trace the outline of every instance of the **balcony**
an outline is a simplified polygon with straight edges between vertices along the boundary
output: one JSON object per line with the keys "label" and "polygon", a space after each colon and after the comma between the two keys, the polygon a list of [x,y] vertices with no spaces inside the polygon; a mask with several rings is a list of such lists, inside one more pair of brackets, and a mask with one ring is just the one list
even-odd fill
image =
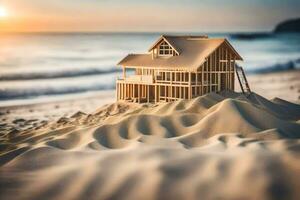
{"label": "balcony", "polygon": [[121,79],[119,77],[118,81],[122,81],[128,83],[134,83],[149,84],[153,84],[154,82],[153,76],[151,75],[131,75],[131,76]]}

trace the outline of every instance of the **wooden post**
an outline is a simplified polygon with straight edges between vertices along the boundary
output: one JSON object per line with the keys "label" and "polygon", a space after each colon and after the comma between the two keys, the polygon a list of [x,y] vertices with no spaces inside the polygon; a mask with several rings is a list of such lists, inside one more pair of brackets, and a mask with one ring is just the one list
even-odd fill
{"label": "wooden post", "polygon": [[122,91],[123,95],[122,93],[123,97],[122,99],[125,100],[125,83],[121,85],[123,85],[123,93]]}
{"label": "wooden post", "polygon": [[123,100],[123,87],[124,83],[123,82],[120,86],[121,90],[121,100]]}
{"label": "wooden post", "polygon": [[209,77],[210,80],[209,81],[209,86],[210,90],[209,88],[210,91],[209,92],[213,91],[212,90],[212,56],[210,56],[209,59],[209,67],[208,67],[210,79]]}
{"label": "wooden post", "polygon": [[226,47],[225,49],[225,57],[226,61],[225,65],[226,79],[226,90],[228,90],[228,57],[227,59],[228,55],[228,51]]}
{"label": "wooden post", "polygon": [[144,96],[144,85],[141,85],[141,98],[145,97]]}
{"label": "wooden post", "polygon": [[125,100],[127,100],[128,96],[128,84],[125,84]]}
{"label": "wooden post", "polygon": [[232,89],[232,80],[231,67],[231,52],[229,55],[229,87],[231,91]]}
{"label": "wooden post", "polygon": [[158,89],[158,101],[160,101],[160,96],[161,90],[161,86],[159,84]]}
{"label": "wooden post", "polygon": [[140,103],[140,97],[141,99],[140,92],[140,85],[138,83],[137,87],[138,85],[138,103]]}
{"label": "wooden post", "polygon": [[128,89],[127,99],[130,99],[130,95],[131,97],[130,92],[130,84],[127,84],[127,91]]}
{"label": "wooden post", "polygon": [[175,86],[174,89],[174,95],[177,100],[177,88],[179,87]]}
{"label": "wooden post", "polygon": [[131,85],[127,84],[127,95],[126,99],[128,99],[130,95],[130,87],[129,86]]}
{"label": "wooden post", "polygon": [[126,69],[127,68],[123,67],[123,80],[127,79],[126,78]]}
{"label": "wooden post", "polygon": [[151,86],[147,85],[146,88],[147,86],[147,103],[149,103],[149,87]]}
{"label": "wooden post", "polygon": [[125,82],[124,87],[124,100],[126,100],[127,94],[127,84]]}
{"label": "wooden post", "polygon": [[154,102],[157,103],[157,95],[158,97],[157,92],[157,85],[154,86],[155,90],[154,88],[155,92],[154,97]]}
{"label": "wooden post", "polygon": [[127,94],[126,99],[130,98],[129,97],[129,84],[126,84]]}
{"label": "wooden post", "polygon": [[201,68],[202,68],[202,74],[201,72],[202,79],[201,84],[202,82],[201,91],[202,92],[201,95],[204,95],[204,68],[205,64],[203,64]]}
{"label": "wooden post", "polygon": [[[217,78],[217,65],[216,67],[217,61],[217,57],[216,59],[217,55],[216,50],[213,55],[214,55],[214,70],[213,68],[214,74],[214,84],[217,84],[218,83]],[[215,85],[215,92],[219,91],[218,90],[218,86]]]}
{"label": "wooden post", "polygon": [[121,100],[123,96],[122,97],[122,93],[123,87],[122,89],[123,85],[121,82],[120,87],[120,100]]}
{"label": "wooden post", "polygon": [[191,84],[191,80],[192,82],[191,77],[191,72],[189,72],[189,86],[188,91],[189,89],[188,95],[189,95],[188,99],[191,99],[192,97]]}
{"label": "wooden post", "polygon": [[233,81],[234,79],[233,84],[233,92],[235,89],[235,75],[236,71],[235,64],[235,59],[236,59],[234,56],[233,65]]}
{"label": "wooden post", "polygon": [[195,76],[196,81],[195,79],[196,83],[195,92],[195,96],[198,96],[199,93],[198,88],[199,90],[198,81],[198,68],[195,74],[196,78]]}
{"label": "wooden post", "polygon": [[179,86],[179,98],[182,99],[182,88],[183,87]]}
{"label": "wooden post", "polygon": [[218,73],[218,90],[220,93],[221,89],[221,75],[222,74]]}
{"label": "wooden post", "polygon": [[116,90],[117,102],[119,99],[119,83],[117,83],[116,86]]}
{"label": "wooden post", "polygon": [[165,84],[164,88],[165,86],[165,89],[164,92],[165,90],[164,97],[167,102],[167,97],[166,99],[167,95],[167,86]]}
{"label": "wooden post", "polygon": [[132,84],[129,84],[130,97],[131,101],[133,99],[132,94]]}

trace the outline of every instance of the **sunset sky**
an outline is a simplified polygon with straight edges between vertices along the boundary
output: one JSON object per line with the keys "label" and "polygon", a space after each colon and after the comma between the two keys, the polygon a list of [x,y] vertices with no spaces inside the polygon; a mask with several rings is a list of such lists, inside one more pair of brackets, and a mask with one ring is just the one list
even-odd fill
{"label": "sunset sky", "polygon": [[5,10],[5,15],[0,13],[0,32],[9,31],[25,32],[46,31],[148,31],[152,32],[159,31],[203,31],[207,32],[226,31],[259,31],[270,30],[279,22],[286,19],[300,17],[299,11],[300,5],[300,0],[210,0],[154,0],[150,1],[134,0],[0,0],[0,9]]}

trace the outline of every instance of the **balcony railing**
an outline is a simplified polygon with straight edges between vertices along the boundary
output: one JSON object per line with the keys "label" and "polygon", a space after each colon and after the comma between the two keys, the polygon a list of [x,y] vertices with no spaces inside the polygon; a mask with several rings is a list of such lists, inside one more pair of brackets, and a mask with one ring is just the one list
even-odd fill
{"label": "balcony railing", "polygon": [[[154,80],[154,76],[150,75],[130,75],[132,76],[128,76],[124,79],[125,78],[118,78],[118,81],[129,83],[142,84],[151,84],[155,83],[160,84],[164,84],[183,85],[189,85],[189,83],[188,81],[184,81],[172,80],[170,78],[162,79],[162,77],[158,76],[156,76],[156,80]],[[191,83],[192,86],[197,85],[207,86],[211,84],[216,85],[217,85],[217,82],[211,82],[207,80],[205,80],[201,83],[200,79],[197,83],[195,80],[192,80]]]}
{"label": "balcony railing", "polygon": [[129,76],[124,79],[119,79],[117,80],[122,80],[126,82],[137,83],[144,83],[151,84],[155,81],[153,81],[153,76],[151,75],[133,75]]}

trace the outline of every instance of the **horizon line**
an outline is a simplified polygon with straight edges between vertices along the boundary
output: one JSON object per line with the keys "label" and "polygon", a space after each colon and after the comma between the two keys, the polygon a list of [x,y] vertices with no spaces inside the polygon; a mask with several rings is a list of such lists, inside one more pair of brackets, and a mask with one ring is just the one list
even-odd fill
{"label": "horizon line", "polygon": [[200,34],[198,33],[204,34],[208,34],[206,33],[213,34],[221,34],[228,33],[226,34],[235,33],[271,33],[274,31],[269,31],[265,30],[261,31],[262,30],[250,31],[242,31],[244,30],[236,31],[61,31],[57,30],[59,31],[0,31],[0,34],[161,34],[176,33],[180,34],[183,33]]}

